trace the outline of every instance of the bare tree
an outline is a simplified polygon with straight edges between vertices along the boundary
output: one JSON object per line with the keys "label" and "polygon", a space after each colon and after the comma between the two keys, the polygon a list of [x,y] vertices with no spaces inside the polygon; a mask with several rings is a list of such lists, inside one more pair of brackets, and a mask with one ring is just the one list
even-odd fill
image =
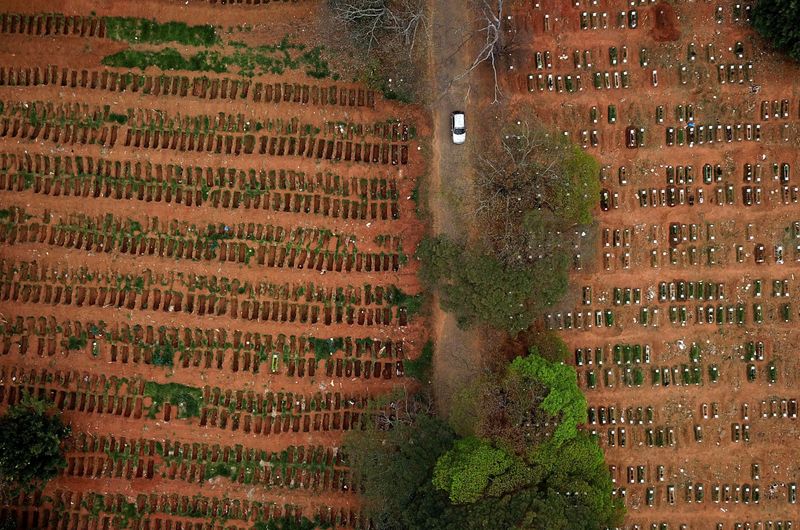
{"label": "bare tree", "polygon": [[487,241],[507,264],[520,264],[534,261],[551,249],[529,239],[528,235],[531,231],[524,221],[526,214],[534,210],[554,209],[550,203],[551,191],[563,179],[557,159],[543,160],[542,154],[548,151],[548,143],[553,143],[540,128],[532,128],[527,121],[522,121],[513,129],[504,131],[498,146],[480,151],[477,157],[476,188],[477,192],[476,211]]}
{"label": "bare tree", "polygon": [[373,47],[379,44],[382,38],[395,37],[400,37],[410,53],[414,47],[419,29],[427,24],[427,16],[423,0],[330,0],[335,17],[341,22],[351,28],[355,38],[371,52]]}
{"label": "bare tree", "polygon": [[380,431],[386,431],[402,425],[412,425],[420,415],[430,416],[435,415],[435,407],[433,397],[429,389],[424,387],[411,389],[404,386],[393,389],[392,393],[370,401],[365,411],[366,429],[374,428]]}
{"label": "bare tree", "polygon": [[502,94],[498,79],[498,73],[497,69],[502,38],[502,23],[504,0],[496,0],[496,5],[490,0],[482,0],[481,13],[481,18],[483,25],[479,32],[485,33],[485,37],[483,45],[475,57],[471,66],[466,72],[469,73],[483,63],[488,62],[492,68],[494,83],[494,98],[493,103],[497,102]]}
{"label": "bare tree", "polygon": [[509,55],[514,48],[514,37],[516,33],[513,28],[507,28],[503,18],[504,0],[472,0],[479,13],[478,18],[479,28],[469,34],[461,46],[478,34],[483,34],[483,43],[466,71],[453,79],[451,84],[469,75],[482,64],[487,63],[491,66],[494,80],[494,99],[491,103],[497,103],[503,95],[497,70],[502,57]]}
{"label": "bare tree", "polygon": [[480,150],[477,159],[475,212],[486,241],[507,265],[523,265],[533,263],[553,254],[557,249],[575,245],[567,236],[578,223],[575,212],[581,210],[586,199],[581,189],[582,181],[578,176],[574,162],[577,155],[574,147],[538,124],[535,118],[519,119],[501,133],[501,138]]}

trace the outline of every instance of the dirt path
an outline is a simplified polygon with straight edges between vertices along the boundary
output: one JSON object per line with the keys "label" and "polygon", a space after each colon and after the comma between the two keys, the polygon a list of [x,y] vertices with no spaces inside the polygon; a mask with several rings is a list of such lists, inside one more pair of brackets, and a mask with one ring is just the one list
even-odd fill
{"label": "dirt path", "polygon": [[472,25],[469,9],[465,8],[463,0],[437,0],[432,3],[432,37],[429,70],[433,83],[433,94],[432,111],[434,123],[434,134],[433,149],[434,157],[429,198],[435,233],[457,238],[465,236],[457,202],[467,187],[471,171],[468,157],[470,142],[462,146],[455,146],[450,139],[450,114],[457,109],[466,112],[468,132],[474,124],[470,122],[472,88],[469,78],[453,81],[466,71],[470,62],[470,45],[465,42]]}
{"label": "dirt path", "polygon": [[[462,240],[468,235],[469,229],[463,214],[464,197],[472,181],[472,170],[470,162],[471,132],[477,130],[475,122],[471,120],[479,92],[475,82],[471,83],[469,77],[452,81],[467,70],[472,59],[472,42],[465,42],[473,28],[472,13],[463,0],[434,0],[432,4],[432,22],[429,67],[433,88],[432,112],[434,125],[433,152],[428,199],[434,233],[446,235],[457,240]],[[438,294],[434,299],[431,326],[436,354],[434,358],[434,392],[441,413],[448,413],[452,394],[468,379],[475,374],[479,367],[478,358],[470,358],[479,352],[477,333],[460,330],[453,315],[440,310]],[[468,134],[467,145],[456,146],[451,142],[450,115],[453,110],[465,111]]]}

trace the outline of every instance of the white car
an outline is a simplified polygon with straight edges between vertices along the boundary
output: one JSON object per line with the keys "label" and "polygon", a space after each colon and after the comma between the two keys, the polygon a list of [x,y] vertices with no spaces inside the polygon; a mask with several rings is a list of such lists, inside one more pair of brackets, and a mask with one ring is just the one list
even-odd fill
{"label": "white car", "polygon": [[452,140],[454,144],[464,144],[466,139],[465,116],[462,111],[454,111],[451,115],[451,122]]}

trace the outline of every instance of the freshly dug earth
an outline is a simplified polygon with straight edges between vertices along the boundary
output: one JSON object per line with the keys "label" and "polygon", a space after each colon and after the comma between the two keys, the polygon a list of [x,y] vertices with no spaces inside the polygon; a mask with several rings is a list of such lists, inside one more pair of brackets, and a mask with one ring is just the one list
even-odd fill
{"label": "freshly dug earth", "polygon": [[676,17],[675,10],[672,5],[665,3],[660,3],[655,6],[655,18],[652,36],[653,40],[657,42],[670,42],[678,40],[680,36],[680,32],[679,23]]}
{"label": "freshly dug earth", "polygon": [[[533,106],[540,118],[582,145],[604,165],[602,187],[609,193],[609,211],[598,210],[594,261],[582,260],[573,275],[574,292],[540,324],[563,330],[596,421],[586,427],[596,433],[628,511],[625,528],[685,528],[693,530],[784,527],[800,523],[790,492],[800,476],[796,455],[800,446],[799,422],[789,410],[798,398],[797,321],[800,317],[797,276],[798,201],[800,68],[769,52],[748,27],[745,10],[732,3],[663,2],[636,6],[638,27],[629,28],[628,5],[590,7],[564,2],[541,2],[541,8],[515,11],[513,20],[530,39],[523,46],[527,60],[505,78],[513,107]],[[688,121],[698,130],[713,127],[714,141],[688,143]],[[628,127],[645,129],[641,148],[626,148]],[[549,52],[553,68],[536,69],[535,52]],[[755,262],[756,245],[765,245],[765,263]],[[673,186],[677,205],[660,205]],[[749,360],[750,352],[763,344],[763,357]],[[680,241],[670,242],[672,223],[676,223]],[[713,182],[704,182],[704,167],[709,164]],[[581,29],[581,12],[586,11],[589,29]],[[721,22],[714,19],[717,4],[723,7]],[[547,75],[553,75],[553,91],[546,89]],[[647,207],[641,205],[641,189],[647,193]],[[673,146],[667,143],[668,128],[672,128]],[[666,300],[660,297],[661,282],[665,282]],[[566,90],[568,75],[575,91]],[[696,294],[703,281],[703,300]],[[535,84],[541,73],[543,91]],[[737,323],[740,307],[745,321]],[[593,86],[597,74],[602,88]],[[753,205],[744,204],[752,192]]]}
{"label": "freshly dug earth", "polygon": [[[397,299],[419,293],[413,252],[422,234],[412,197],[424,164],[417,147],[431,129],[420,109],[388,102],[362,85],[305,75],[303,67],[245,78],[233,69],[225,73],[123,69],[101,66],[102,58],[130,47],[143,51],[171,46],[186,56],[208,50],[179,44],[137,45],[107,39],[91,21],[104,16],[146,16],[161,22],[214,25],[222,42],[211,51],[229,55],[244,46],[276,45],[283,39],[314,48],[315,2],[270,2],[260,5],[148,1],[135,4],[83,0],[66,2],[6,2],[0,40],[0,278],[1,348],[0,407],[7,407],[28,392],[52,399],[74,431],[67,445],[68,468],[34,499],[16,498],[0,510],[24,528],[84,528],[88,521],[104,528],[248,528],[269,518],[301,515],[348,528],[365,527],[354,482],[338,448],[345,431],[361,426],[367,401],[405,384],[403,360],[417,357],[428,336],[423,317],[405,312],[410,302]],[[10,15],[54,14],[89,18],[85,26],[65,34],[54,18],[41,17],[21,27]],[[124,91],[115,79],[131,73]],[[335,73],[337,57],[325,57]]]}

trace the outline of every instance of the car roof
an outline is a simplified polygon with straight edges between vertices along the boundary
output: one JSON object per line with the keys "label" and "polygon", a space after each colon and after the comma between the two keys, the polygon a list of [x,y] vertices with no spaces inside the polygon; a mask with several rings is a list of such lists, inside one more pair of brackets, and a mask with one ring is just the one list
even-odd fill
{"label": "car roof", "polygon": [[453,118],[454,126],[457,128],[463,128],[465,123],[465,117],[463,113],[459,111],[457,111],[453,113]]}

